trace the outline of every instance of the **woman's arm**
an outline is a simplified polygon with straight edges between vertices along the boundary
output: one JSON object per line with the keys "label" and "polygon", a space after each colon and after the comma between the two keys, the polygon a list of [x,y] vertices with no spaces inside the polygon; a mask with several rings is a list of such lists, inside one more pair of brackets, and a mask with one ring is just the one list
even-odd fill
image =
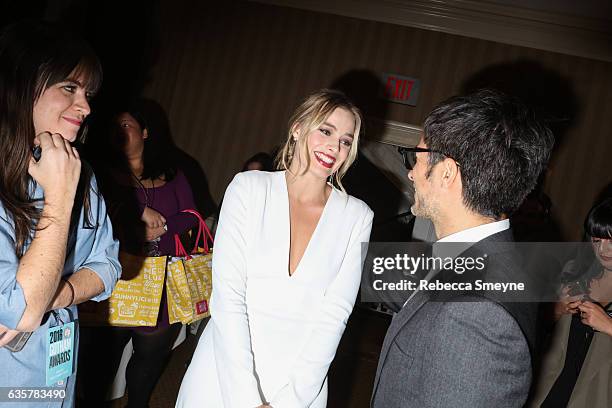
{"label": "woman's arm", "polygon": [[107,214],[105,202],[98,190],[96,179],[92,176],[89,194],[91,215],[94,219],[93,228],[86,227],[84,221],[85,213],[81,212],[77,233],[77,238],[74,250],[74,256],[70,258],[74,263],[66,266],[76,271],[66,278],[73,287],[63,282],[59,286],[51,309],[66,307],[72,295],[72,287],[74,291],[74,298],[72,304],[78,304],[91,299],[99,302],[109,297],[121,274],[121,268],[118,258],[119,242],[113,238],[113,232],[111,223]]}
{"label": "woman's arm", "polygon": [[42,156],[39,162],[31,160],[28,171],[33,178],[44,190],[45,194],[42,214],[30,245],[18,262],[13,249],[14,239],[13,230],[6,218],[0,227],[0,244],[3,248],[0,284],[0,325],[19,331],[33,331],[38,327],[56,291],[64,263],[70,218],[80,172],[81,163],[77,152],[59,134],[53,135],[44,132],[36,138],[42,149]]}
{"label": "woman's arm", "polygon": [[16,282],[22,287],[25,304],[21,319],[15,329],[19,331],[33,331],[37,329],[43,316],[52,300],[57,288],[63,267],[66,251],[67,234],[70,221],[70,212],[66,215],[64,210],[48,211],[52,204],[46,202],[43,210],[41,222],[39,223],[40,229],[36,232],[32,243],[20,261],[16,276]]}
{"label": "woman's arm", "polygon": [[246,231],[248,224],[249,186],[243,174],[238,174],[227,188],[220,217],[218,232],[213,255],[213,288],[211,302],[213,337],[216,365],[224,406],[252,408],[262,405],[256,378],[247,312],[246,295],[247,275],[246,271],[247,257],[247,235]]}
{"label": "woman's arm", "polygon": [[95,272],[88,269],[82,269],[70,275],[68,278],[61,280],[49,310],[64,308],[82,303],[100,294],[104,289],[104,284]]}
{"label": "woman's arm", "polygon": [[143,213],[142,219],[145,223],[145,238],[148,242],[167,234],[171,238],[176,234],[180,234],[191,228],[195,227],[198,223],[198,219],[191,214],[180,212],[180,210],[195,209],[195,203],[193,198],[193,194],[185,176],[179,171],[176,176],[171,182],[174,186],[174,193],[179,211],[175,214],[169,215],[165,218],[162,214],[152,208],[146,207]]}
{"label": "woman's arm", "polygon": [[269,403],[273,408],[302,408],[310,405],[319,392],[322,386],[330,365],[333,360],[348,319],[352,311],[361,279],[362,265],[361,243],[369,241],[372,224],[373,212],[367,207],[361,219],[360,225],[355,228],[338,274],[325,293],[323,303],[318,311],[318,317],[313,331],[306,345],[299,355],[283,388],[273,397]]}

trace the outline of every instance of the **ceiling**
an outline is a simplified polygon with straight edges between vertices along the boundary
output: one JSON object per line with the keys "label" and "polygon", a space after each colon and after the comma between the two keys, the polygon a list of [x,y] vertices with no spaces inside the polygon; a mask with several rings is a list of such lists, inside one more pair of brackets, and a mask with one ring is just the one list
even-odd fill
{"label": "ceiling", "polygon": [[333,14],[437,31],[544,50],[593,59],[612,62],[612,0],[607,0],[251,0],[263,3]]}
{"label": "ceiling", "polygon": [[548,12],[565,14],[590,18],[600,19],[602,18],[612,20],[612,1],[608,0],[489,0],[489,2],[503,5],[512,6]]}

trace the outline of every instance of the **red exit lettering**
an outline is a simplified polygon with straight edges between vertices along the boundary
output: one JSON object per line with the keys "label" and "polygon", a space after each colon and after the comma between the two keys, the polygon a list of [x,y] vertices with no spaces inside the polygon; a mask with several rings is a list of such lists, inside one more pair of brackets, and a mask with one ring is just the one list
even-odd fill
{"label": "red exit lettering", "polygon": [[397,78],[393,76],[387,76],[387,82],[385,86],[385,91],[386,97],[393,99],[400,100],[406,100],[410,98],[411,91],[415,81],[414,80],[404,79]]}

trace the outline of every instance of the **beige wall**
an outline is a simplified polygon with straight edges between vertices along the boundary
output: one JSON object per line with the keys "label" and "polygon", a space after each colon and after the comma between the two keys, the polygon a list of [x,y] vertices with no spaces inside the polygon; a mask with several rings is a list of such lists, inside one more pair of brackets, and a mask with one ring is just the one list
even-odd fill
{"label": "beige wall", "polygon": [[553,201],[555,213],[567,238],[579,239],[582,221],[593,199],[606,184],[612,181],[612,140],[612,64],[598,61],[436,32],[350,18],[253,3],[234,2],[218,5],[213,2],[166,2],[162,7],[162,47],[145,94],[158,100],[167,109],[176,143],[199,161],[208,177],[213,196],[219,200],[227,184],[249,156],[261,150],[269,150],[283,140],[288,116],[302,97],[313,90],[328,86],[341,75],[352,69],[366,69],[377,73],[391,72],[419,78],[423,82],[417,107],[391,104],[387,119],[419,125],[433,105],[459,91],[464,80],[489,65],[527,58],[538,62],[546,69],[554,70],[571,81],[581,112],[560,149],[556,152],[546,189]]}

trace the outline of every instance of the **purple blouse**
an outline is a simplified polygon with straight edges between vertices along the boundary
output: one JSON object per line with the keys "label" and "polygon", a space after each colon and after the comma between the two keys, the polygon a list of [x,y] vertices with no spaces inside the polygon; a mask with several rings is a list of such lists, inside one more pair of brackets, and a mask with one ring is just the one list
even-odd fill
{"label": "purple blouse", "polygon": [[[192,191],[184,174],[179,170],[173,179],[161,186],[152,188],[134,187],[115,184],[113,189],[108,192],[111,209],[110,213],[120,245],[121,250],[136,254],[143,255],[144,233],[144,224],[140,219],[146,205],[157,211],[165,217],[167,225],[167,231],[160,237],[159,248],[161,255],[176,256],[174,234],[180,234],[193,227],[197,226],[198,220],[194,215],[180,212],[185,209],[196,209]],[[164,286],[156,327],[137,327],[132,329],[144,332],[151,332],[169,326],[168,310],[165,285]],[[184,248],[189,252],[193,248]]]}
{"label": "purple blouse", "polygon": [[[148,200],[148,206],[161,214],[166,218],[167,228],[167,232],[161,236],[161,240],[159,244],[160,251],[162,255],[169,255],[176,256],[175,250],[174,235],[183,233],[184,231],[197,225],[197,220],[195,216],[187,213],[181,213],[180,211],[186,209],[196,209],[192,191],[184,174],[179,170],[174,178],[160,187],[148,188],[143,189],[139,187],[134,187],[133,189],[137,197],[140,208],[140,216],[145,209],[145,205]],[[193,248],[185,248],[188,252]],[[139,243],[141,246],[144,242]]]}

